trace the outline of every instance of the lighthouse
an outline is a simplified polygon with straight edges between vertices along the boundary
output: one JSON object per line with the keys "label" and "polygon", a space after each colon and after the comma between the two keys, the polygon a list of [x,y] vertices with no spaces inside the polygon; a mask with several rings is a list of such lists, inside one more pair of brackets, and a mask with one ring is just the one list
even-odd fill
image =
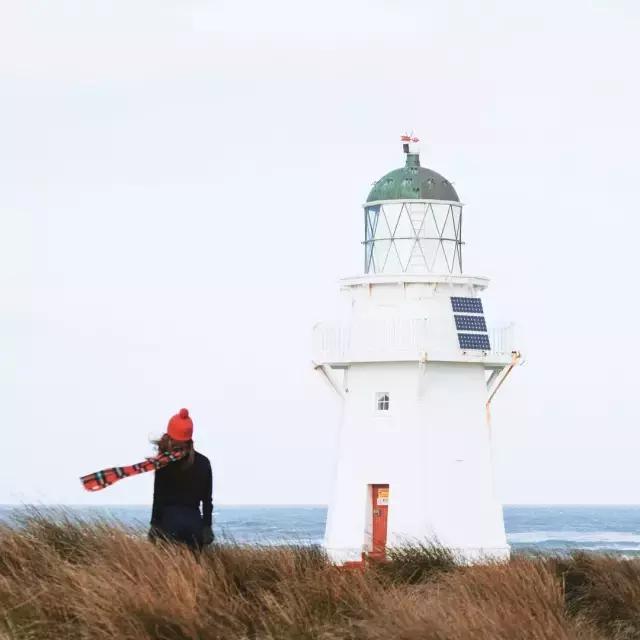
{"label": "lighthouse", "polygon": [[521,357],[513,344],[514,326],[489,327],[482,300],[489,283],[488,277],[466,273],[463,258],[463,206],[451,181],[421,164],[416,137],[402,136],[405,165],[386,174],[373,185],[363,206],[363,274],[341,280],[341,291],[347,311],[343,321],[317,323],[313,332],[314,366],[342,403],[342,418],[337,445],[334,484],[328,510],[324,544],[329,557],[338,564],[359,562],[365,557],[384,558],[388,548],[419,542],[434,541],[452,550],[463,561],[509,558],[502,509],[494,490],[490,420],[490,401]]}

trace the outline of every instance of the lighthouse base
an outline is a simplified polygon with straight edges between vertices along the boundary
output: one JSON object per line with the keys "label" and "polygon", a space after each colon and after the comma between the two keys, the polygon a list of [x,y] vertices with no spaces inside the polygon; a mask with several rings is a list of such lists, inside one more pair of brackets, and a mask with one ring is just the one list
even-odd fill
{"label": "lighthouse base", "polygon": [[[504,546],[502,547],[480,548],[447,548],[452,554],[457,563],[463,565],[502,562],[507,562],[510,558],[510,546]],[[352,548],[331,548],[325,547],[325,552],[332,563],[339,566],[348,564],[361,562],[363,557],[362,549]]]}

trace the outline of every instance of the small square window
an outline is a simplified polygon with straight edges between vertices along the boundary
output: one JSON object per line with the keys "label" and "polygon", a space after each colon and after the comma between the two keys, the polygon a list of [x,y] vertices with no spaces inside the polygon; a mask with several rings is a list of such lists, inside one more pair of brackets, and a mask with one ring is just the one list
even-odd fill
{"label": "small square window", "polygon": [[377,392],[376,395],[376,409],[379,411],[389,411],[390,405],[390,396],[388,392]]}

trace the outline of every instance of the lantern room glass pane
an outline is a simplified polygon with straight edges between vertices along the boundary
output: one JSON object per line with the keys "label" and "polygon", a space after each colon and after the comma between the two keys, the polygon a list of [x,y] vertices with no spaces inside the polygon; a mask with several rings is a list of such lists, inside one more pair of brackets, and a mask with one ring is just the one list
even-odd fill
{"label": "lantern room glass pane", "polygon": [[408,203],[407,208],[409,217],[416,235],[422,235],[421,230],[423,229],[425,222],[425,217],[427,210],[427,205],[424,203]]}
{"label": "lantern room glass pane", "polygon": [[428,270],[431,271],[433,268],[434,263],[436,258],[436,254],[440,243],[440,241],[436,239],[428,239],[424,240],[420,240],[420,245],[423,254],[425,258]]}
{"label": "lantern room glass pane", "polygon": [[456,232],[453,221],[453,214],[450,208],[448,213],[444,222],[444,225],[441,229],[441,234],[443,239],[456,239]]}
{"label": "lantern room glass pane", "polygon": [[398,254],[394,241],[391,245],[387,258],[386,265],[385,263],[384,271],[388,273],[399,273],[403,272],[403,271]]}
{"label": "lantern room glass pane", "polygon": [[415,244],[415,240],[411,239],[396,239],[394,242],[400,261],[402,269],[402,271],[406,271],[409,263],[412,250]]}
{"label": "lantern room glass pane", "polygon": [[460,241],[460,235],[461,213],[461,206],[452,205],[451,207],[456,237]]}
{"label": "lantern room glass pane", "polygon": [[390,204],[386,204],[382,207],[384,214],[388,227],[388,235],[385,237],[393,237],[401,212],[403,208],[403,203],[392,203]]}
{"label": "lantern room glass pane", "polygon": [[365,239],[369,240],[374,238],[379,219],[380,205],[366,208],[365,219]]}
{"label": "lantern room glass pane", "polygon": [[447,269],[450,273],[456,270],[456,241],[442,241],[442,248],[443,254],[445,258]]}
{"label": "lantern room glass pane", "polygon": [[373,248],[374,242],[369,242],[365,244],[365,273],[369,273],[372,269],[372,262]]}
{"label": "lantern room glass pane", "polygon": [[421,249],[420,242],[416,241],[413,246],[407,267],[406,271],[412,273],[424,273],[427,269],[427,265]]}
{"label": "lantern room glass pane", "polygon": [[402,239],[403,238],[415,238],[415,231],[410,218],[408,209],[405,205],[402,210],[396,227],[394,237]]}
{"label": "lantern room glass pane", "polygon": [[384,270],[387,257],[390,248],[391,240],[376,240],[373,244],[373,255],[374,271],[378,273]]}
{"label": "lantern room glass pane", "polygon": [[420,233],[420,237],[429,238],[439,238],[439,230],[436,224],[433,211],[431,206],[429,206],[426,215],[422,229]]}
{"label": "lantern room glass pane", "polygon": [[447,218],[449,213],[449,205],[443,204],[435,204],[431,203],[431,208],[433,212],[437,227],[440,233],[441,233],[444,227]]}

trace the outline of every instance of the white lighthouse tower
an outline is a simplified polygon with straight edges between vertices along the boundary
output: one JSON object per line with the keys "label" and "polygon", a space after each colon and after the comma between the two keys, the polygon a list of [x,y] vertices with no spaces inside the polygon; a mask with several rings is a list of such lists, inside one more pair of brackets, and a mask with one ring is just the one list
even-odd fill
{"label": "white lighthouse tower", "polygon": [[319,323],[314,329],[314,363],[343,401],[343,415],[338,446],[335,485],[329,507],[324,547],[336,563],[359,562],[364,555],[383,557],[387,547],[419,541],[437,541],[467,560],[508,557],[502,509],[494,494],[489,409],[491,398],[520,357],[512,344],[513,327],[487,328],[481,296],[490,282],[484,277],[464,273],[462,255],[463,206],[452,184],[438,173],[421,166],[415,138],[403,137],[406,166],[390,172],[375,183],[364,206],[364,274],[343,280],[341,289],[348,302],[349,318],[344,324]]}

